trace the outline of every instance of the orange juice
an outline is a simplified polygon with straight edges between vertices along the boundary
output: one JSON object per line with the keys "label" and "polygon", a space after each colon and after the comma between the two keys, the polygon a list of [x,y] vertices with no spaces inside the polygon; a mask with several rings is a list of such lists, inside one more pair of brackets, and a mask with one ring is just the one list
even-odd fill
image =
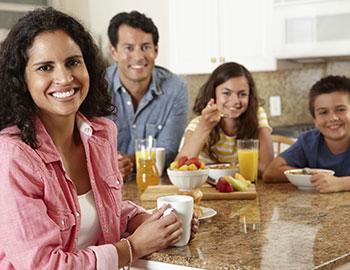
{"label": "orange juice", "polygon": [[[136,170],[138,170],[139,166],[139,158],[146,159],[150,159],[149,154],[149,152],[147,151],[136,151],[135,155],[136,165]],[[155,149],[152,149],[151,156],[151,158],[156,158],[156,154]]]}
{"label": "orange juice", "polygon": [[139,165],[140,167],[137,172],[136,179],[137,184],[141,191],[145,190],[148,186],[153,185],[158,185],[159,183],[160,178],[156,165],[155,158],[148,159],[144,159],[143,158],[139,159]]}
{"label": "orange juice", "polygon": [[256,149],[242,149],[238,150],[238,160],[239,162],[240,172],[244,178],[248,180],[255,181],[257,180],[258,168],[258,150]]}

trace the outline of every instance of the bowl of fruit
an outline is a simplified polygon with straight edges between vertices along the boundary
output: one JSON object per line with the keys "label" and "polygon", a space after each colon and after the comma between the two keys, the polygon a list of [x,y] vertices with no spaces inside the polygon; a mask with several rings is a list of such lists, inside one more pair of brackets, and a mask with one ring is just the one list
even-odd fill
{"label": "bowl of fruit", "polygon": [[220,178],[221,177],[229,176],[233,176],[236,174],[235,173],[239,172],[239,169],[236,163],[224,163],[220,164],[217,164],[207,165],[207,167],[209,170],[209,178],[213,180],[213,184],[216,184]]}
{"label": "bowl of fruit", "polygon": [[180,191],[189,191],[194,190],[200,187],[204,183],[205,183],[208,177],[209,171],[205,166],[203,162],[197,157],[192,158],[188,159],[185,155],[176,161],[172,162],[170,166],[167,170],[167,173],[172,184],[179,188]]}

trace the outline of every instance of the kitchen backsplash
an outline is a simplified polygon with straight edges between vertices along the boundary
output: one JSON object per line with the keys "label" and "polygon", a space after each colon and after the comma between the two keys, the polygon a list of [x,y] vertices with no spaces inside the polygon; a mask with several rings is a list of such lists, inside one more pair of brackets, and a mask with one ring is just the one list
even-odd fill
{"label": "kitchen backsplash", "polygon": [[[252,72],[257,88],[259,96],[265,101],[264,108],[268,116],[269,123],[272,127],[284,125],[292,125],[308,123],[314,123],[308,109],[308,96],[309,90],[314,83],[321,78],[328,75],[341,75],[350,76],[350,61],[331,61],[331,62],[316,64],[299,64],[298,67],[268,72]],[[192,111],[194,101],[200,88],[208,78],[209,74],[201,75],[181,75],[188,84],[190,103],[190,107],[189,120],[195,116]],[[269,96],[281,96],[281,116],[270,116]]]}

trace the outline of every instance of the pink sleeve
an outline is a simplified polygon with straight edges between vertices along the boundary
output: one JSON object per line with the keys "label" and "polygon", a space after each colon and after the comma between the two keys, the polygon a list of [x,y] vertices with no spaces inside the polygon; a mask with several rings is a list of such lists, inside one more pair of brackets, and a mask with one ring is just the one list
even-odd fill
{"label": "pink sleeve", "polygon": [[113,270],[118,269],[118,263],[119,263],[117,250],[115,246],[111,244],[104,244],[106,245],[96,246],[90,246],[89,248],[93,250],[96,256],[97,261],[96,265],[96,269],[99,270]]}
{"label": "pink sleeve", "polygon": [[124,237],[125,237],[129,234],[123,234],[126,232],[128,221],[134,217],[138,214],[146,212],[145,209],[137,205],[130,201],[123,201],[122,204],[122,208],[120,226],[120,234]]}

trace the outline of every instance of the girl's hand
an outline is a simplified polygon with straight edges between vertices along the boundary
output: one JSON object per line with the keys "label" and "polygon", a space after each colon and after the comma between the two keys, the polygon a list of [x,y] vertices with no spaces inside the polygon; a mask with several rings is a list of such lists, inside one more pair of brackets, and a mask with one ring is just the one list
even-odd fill
{"label": "girl's hand", "polygon": [[310,181],[312,184],[316,189],[317,190],[322,193],[328,193],[342,191],[342,181],[338,178],[334,176],[330,175],[326,173],[312,172],[311,170],[310,174],[312,174]]}
{"label": "girl's hand", "polygon": [[133,249],[135,259],[146,255],[158,250],[172,245],[179,241],[181,237],[183,232],[182,227],[182,221],[177,217],[175,213],[171,213],[164,217],[162,216],[168,205],[164,205],[156,211],[143,223],[138,227],[132,235],[128,237]]}
{"label": "girl's hand", "polygon": [[202,110],[201,115],[202,117],[201,122],[205,123],[205,125],[206,125],[211,129],[219,123],[221,119],[221,114],[217,106],[214,102],[214,99],[210,99],[210,100],[205,108]]}
{"label": "girl's hand", "polygon": [[198,232],[199,222],[197,215],[198,214],[194,212],[193,215],[191,226],[192,226],[191,228],[191,232],[190,241],[191,241],[195,238],[195,234]]}

